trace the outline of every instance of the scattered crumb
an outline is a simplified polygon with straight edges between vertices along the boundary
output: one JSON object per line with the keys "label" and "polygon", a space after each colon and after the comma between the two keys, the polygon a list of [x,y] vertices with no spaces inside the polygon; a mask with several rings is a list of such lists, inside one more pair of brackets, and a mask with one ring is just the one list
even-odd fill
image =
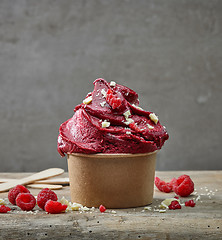
{"label": "scattered crumb", "polygon": [[148,206],[144,207],[144,210],[152,210],[152,207]]}
{"label": "scattered crumb", "polygon": [[155,212],[159,212],[161,210],[159,209],[154,209]]}
{"label": "scattered crumb", "polygon": [[166,211],[166,209],[160,209],[159,212],[161,213],[165,213]]}
{"label": "scattered crumb", "polygon": [[200,200],[201,198],[199,194],[197,198],[196,197],[196,202]]}
{"label": "scattered crumb", "polygon": [[4,200],[5,199],[0,199],[0,205],[5,205],[6,204]]}
{"label": "scattered crumb", "polygon": [[80,210],[85,211],[89,211],[91,209],[85,206],[80,208],[82,209]]}

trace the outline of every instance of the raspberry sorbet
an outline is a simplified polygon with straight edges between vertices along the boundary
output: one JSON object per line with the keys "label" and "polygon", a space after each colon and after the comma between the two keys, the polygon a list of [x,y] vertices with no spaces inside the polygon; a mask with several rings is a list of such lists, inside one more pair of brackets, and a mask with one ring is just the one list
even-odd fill
{"label": "raspberry sorbet", "polygon": [[65,156],[65,153],[81,153],[88,154],[105,153],[109,154],[116,153],[146,153],[153,152],[160,149],[168,138],[169,137],[164,126],[161,125],[157,116],[152,112],[146,111],[139,107],[139,103],[138,94],[129,88],[118,84],[112,81],[109,83],[105,80],[100,78],[94,81],[94,90],[86,96],[82,104],[76,106],[74,110],[74,114],[72,118],[61,124],[59,129],[58,144],[58,151],[61,156]]}

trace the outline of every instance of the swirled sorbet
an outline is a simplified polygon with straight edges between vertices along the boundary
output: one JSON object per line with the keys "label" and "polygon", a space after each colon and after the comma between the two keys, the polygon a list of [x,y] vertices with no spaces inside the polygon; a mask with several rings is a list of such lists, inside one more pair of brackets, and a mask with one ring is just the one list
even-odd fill
{"label": "swirled sorbet", "polygon": [[139,107],[138,94],[129,88],[118,84],[113,81],[109,83],[105,80],[100,78],[94,81],[94,90],[86,96],[82,103],[75,107],[73,117],[61,124],[59,129],[58,144],[57,149],[61,156],[65,156],[65,154],[76,153],[90,154],[103,153],[111,154],[115,153],[129,153],[133,154],[138,153],[149,153],[161,149],[164,143],[169,137],[165,127],[161,125],[159,120],[156,114],[152,112],[146,111]]}

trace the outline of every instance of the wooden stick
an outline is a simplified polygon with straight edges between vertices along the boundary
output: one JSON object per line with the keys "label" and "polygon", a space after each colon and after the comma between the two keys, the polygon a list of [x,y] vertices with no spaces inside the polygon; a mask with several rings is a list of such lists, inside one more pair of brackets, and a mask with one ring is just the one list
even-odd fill
{"label": "wooden stick", "polygon": [[[69,178],[67,177],[63,177],[65,178],[51,178],[43,180],[35,181],[34,184],[54,184],[69,185]],[[0,183],[10,182],[15,180],[17,179],[7,178],[0,178]]]}
{"label": "wooden stick", "polygon": [[25,186],[28,187],[38,189],[48,188],[52,190],[57,190],[62,189],[63,186],[61,185],[45,184],[37,184],[33,183],[35,184],[29,184]]}
{"label": "wooden stick", "polygon": [[20,179],[15,179],[15,180],[0,184],[0,192],[4,192],[7,191],[12,188],[19,184],[24,185],[26,185],[34,182],[38,180],[48,179],[46,178],[57,176],[65,172],[63,171],[65,170],[58,168],[52,168],[36,173],[30,176]]}

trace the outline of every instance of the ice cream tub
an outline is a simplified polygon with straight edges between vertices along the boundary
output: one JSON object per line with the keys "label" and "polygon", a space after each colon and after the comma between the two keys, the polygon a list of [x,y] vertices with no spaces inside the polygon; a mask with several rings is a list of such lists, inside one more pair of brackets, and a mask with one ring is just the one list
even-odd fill
{"label": "ice cream tub", "polygon": [[107,208],[126,208],[144,206],[152,203],[153,197],[156,157],[157,151],[149,153],[137,154],[85,154],[77,153],[67,154],[69,178],[70,180],[70,185],[71,201],[76,202],[88,207],[98,207],[102,204]]}
{"label": "ice cream tub", "polygon": [[124,208],[144,206],[151,203],[153,198],[154,179],[156,155],[169,137],[165,127],[160,122],[159,118],[154,112],[145,110],[139,105],[139,100],[138,95],[134,90],[113,81],[107,82],[105,79],[99,78],[93,82],[94,86],[94,90],[88,93],[81,103],[75,107],[73,116],[60,125],[57,146],[57,150],[62,157],[68,156],[68,164],[72,202],[76,202],[89,207],[97,207],[103,205],[108,208]]}

